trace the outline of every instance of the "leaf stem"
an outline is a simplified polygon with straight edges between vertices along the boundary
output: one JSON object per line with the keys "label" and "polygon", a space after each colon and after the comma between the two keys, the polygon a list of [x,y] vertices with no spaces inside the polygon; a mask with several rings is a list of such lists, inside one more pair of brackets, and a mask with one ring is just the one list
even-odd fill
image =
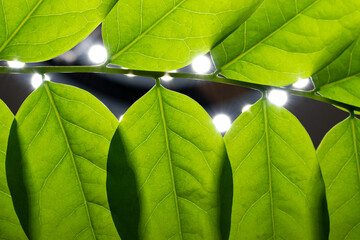
{"label": "leaf stem", "polygon": [[[124,75],[131,74],[138,76],[153,78],[158,79],[164,76],[167,72],[153,71],[144,71],[140,70],[124,69],[116,67],[108,67],[105,65],[100,65],[96,66],[46,66],[26,67],[18,69],[0,66],[0,74],[32,74],[36,73],[40,74],[51,73],[97,73],[120,74]],[[240,81],[219,76],[215,73],[209,74],[180,73],[176,72],[173,73],[169,72],[169,75],[174,78],[193,79],[233,85],[257,90],[262,92],[266,92],[273,89],[278,89],[283,90],[290,94],[304,97],[330,104],[343,108],[349,111],[350,113],[354,111],[360,111],[360,107],[348,104],[320,96],[314,91],[303,91],[280,87],[276,87]]]}

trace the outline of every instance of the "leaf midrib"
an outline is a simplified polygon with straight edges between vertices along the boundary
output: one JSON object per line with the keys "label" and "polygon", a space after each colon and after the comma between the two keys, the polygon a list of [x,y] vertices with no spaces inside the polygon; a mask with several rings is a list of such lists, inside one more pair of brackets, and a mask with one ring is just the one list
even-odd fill
{"label": "leaf midrib", "polygon": [[58,111],[52,95],[47,82],[44,82],[43,84],[51,104],[52,108],[53,108],[55,113],[62,132],[68,148],[72,161],[80,189],[81,189],[82,199],[83,197],[84,204],[88,218],[88,219],[93,236],[93,239],[97,239],[96,238],[89,211],[86,198],[84,192],[83,186],[82,185],[77,167],[75,161],[74,155],[67,136],[65,129],[62,122],[61,117]]}
{"label": "leaf midrib", "polygon": [[280,27],[273,31],[267,36],[261,40],[253,46],[246,51],[241,54],[232,60],[228,63],[221,67],[221,70],[224,70],[233,64],[237,61],[245,56],[249,53],[274,35],[278,32],[284,28],[293,21],[301,15],[302,15],[302,13],[306,11],[322,0],[317,0],[299,12],[297,12],[297,14],[282,25]]}
{"label": "leaf midrib", "polygon": [[[38,2],[25,17],[20,24],[10,36],[2,45],[0,48],[0,54],[4,49],[15,36],[20,30],[27,21],[28,21],[32,14],[33,14],[43,1],[44,0],[39,0]],[[4,13],[4,18],[5,16],[5,11]]]}
{"label": "leaf midrib", "polygon": [[319,88],[320,91],[328,88],[341,83],[345,82],[350,79],[354,77],[360,77],[360,72],[350,75],[348,75],[348,76],[342,79],[333,81],[333,82],[325,84],[320,87]]}
{"label": "leaf midrib", "polygon": [[178,202],[178,198],[176,190],[174,174],[173,171],[172,160],[168,136],[167,127],[164,110],[162,97],[161,92],[161,87],[159,81],[157,80],[155,88],[157,93],[159,104],[164,131],[165,138],[166,142],[166,146],[168,155],[170,172],[171,172],[172,184],[175,201],[175,205],[177,213],[178,227],[179,229],[180,239],[183,239],[181,228],[181,224],[180,217]]}
{"label": "leaf midrib", "polygon": [[[183,0],[176,5],[173,8],[160,18],[153,24],[143,32],[131,42],[127,45],[121,50],[110,58],[113,60],[117,58],[123,53],[136,43],[141,39],[149,32],[155,27],[163,20],[167,17],[172,13],[186,1],[187,0]],[[142,19],[142,16],[141,17]]]}
{"label": "leaf midrib", "polygon": [[272,230],[273,233],[272,238],[273,239],[275,240],[276,238],[275,226],[274,215],[274,205],[272,191],[272,182],[271,163],[270,151],[269,140],[269,136],[268,125],[266,100],[264,98],[263,102],[264,120],[264,128],[266,137],[267,157],[268,166],[269,188],[270,201],[271,209]]}
{"label": "leaf midrib", "polygon": [[355,128],[355,118],[353,115],[350,120],[351,121],[352,133],[354,148],[355,156],[357,167],[357,172],[359,184],[360,186],[360,169],[359,156],[357,148],[357,143],[356,139],[357,139]]}

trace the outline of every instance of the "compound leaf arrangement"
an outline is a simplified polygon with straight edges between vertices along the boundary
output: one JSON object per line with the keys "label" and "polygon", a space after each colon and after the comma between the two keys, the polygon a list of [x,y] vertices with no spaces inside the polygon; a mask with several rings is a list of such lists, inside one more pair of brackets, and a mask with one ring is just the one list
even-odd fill
{"label": "compound leaf arrangement", "polygon": [[[24,101],[16,116],[0,100],[0,239],[228,239],[339,239],[360,240],[360,124],[356,116],[360,109],[360,0],[133,0],[65,0],[61,1],[39,0],[1,0],[0,5],[0,60],[30,62],[31,66],[18,69],[0,66],[0,73],[50,73],[86,72],[136,75],[154,78],[154,87],[128,110],[120,123],[102,103],[89,93],[78,88],[46,81]],[[160,78],[166,74],[178,78],[194,79],[243,86],[261,91],[264,97],[237,119],[224,137],[217,132],[205,110],[191,98],[164,88]],[[290,93],[331,104],[349,113],[349,117],[329,131],[316,152],[307,131],[290,112],[269,102],[267,98],[269,89],[281,89]],[[108,60],[100,66],[38,67],[36,62],[52,59],[72,48],[89,35],[101,23]],[[217,70],[212,74],[167,73],[188,65],[195,57],[210,52]],[[285,87],[301,78],[313,78],[315,89],[310,91],[293,90]]]}

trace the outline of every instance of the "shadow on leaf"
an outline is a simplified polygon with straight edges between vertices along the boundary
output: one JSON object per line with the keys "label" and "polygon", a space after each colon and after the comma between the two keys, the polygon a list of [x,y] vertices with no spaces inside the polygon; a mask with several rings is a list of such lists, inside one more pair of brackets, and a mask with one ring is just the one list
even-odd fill
{"label": "shadow on leaf", "polygon": [[140,210],[139,197],[137,191],[137,186],[134,172],[132,170],[125,153],[123,141],[120,130],[118,128],[112,139],[109,152],[107,169],[108,173],[107,178],[107,189],[110,208],[118,233],[123,240],[131,239],[132,240],[139,239],[138,229],[140,214]]}
{"label": "shadow on leaf", "polygon": [[7,149],[6,166],[6,174],[9,188],[12,198],[15,210],[16,213],[20,221],[22,227],[29,239],[31,237],[29,231],[31,222],[29,222],[29,200],[24,179],[24,175],[21,155],[20,146],[17,133],[17,124],[16,120],[14,120],[10,130],[9,140]]}
{"label": "shadow on leaf", "polygon": [[232,201],[233,197],[233,186],[232,171],[230,163],[226,154],[226,158],[224,158],[221,175],[219,187],[220,189],[220,201],[221,205],[220,222],[220,227],[222,239],[227,239],[229,238],[231,222]]}

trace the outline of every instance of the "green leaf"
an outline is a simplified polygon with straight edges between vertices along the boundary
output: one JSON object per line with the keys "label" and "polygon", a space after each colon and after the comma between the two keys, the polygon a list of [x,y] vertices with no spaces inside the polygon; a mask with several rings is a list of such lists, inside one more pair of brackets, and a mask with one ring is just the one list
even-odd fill
{"label": "green leaf", "polygon": [[307,78],[323,67],[342,52],[360,33],[360,0],[298,0],[294,1],[282,0],[265,0],[255,13],[236,31],[229,36],[225,41],[214,49],[212,53],[218,71],[226,77],[244,81],[276,86],[284,86],[295,82],[300,78]]}
{"label": "green leaf", "polygon": [[27,239],[25,234],[21,227],[20,223],[16,214],[14,208],[12,200],[8,186],[7,181],[5,170],[5,160],[9,134],[10,130],[14,117],[11,112],[4,103],[0,99],[0,210],[0,239]]}
{"label": "green leaf", "polygon": [[330,219],[330,234],[329,239],[345,239],[349,240],[354,239],[358,239],[360,234],[360,217],[359,213],[360,209],[360,164],[359,160],[360,138],[360,121],[354,117],[350,117],[333,128],[324,138],[317,151],[319,161],[326,188],[326,194]]}
{"label": "green leaf", "polygon": [[[220,239],[220,212],[221,206],[220,186],[223,168],[227,160],[226,152],[222,138],[212,124],[212,120],[199,104],[185,96],[165,89],[158,84],[128,110],[120,124],[117,139],[111,146],[110,157],[116,157],[116,147],[118,151],[118,162],[128,166],[131,170],[118,172],[110,171],[109,176],[123,175],[123,179],[130,179],[131,187],[135,180],[137,188],[138,203],[133,199],[135,205],[139,203],[140,209],[138,235],[139,239]],[[112,206],[112,195],[125,195],[132,190],[120,186],[117,192],[109,191],[110,207],[114,215],[118,216],[121,222],[134,221],[133,216],[124,216],[122,211],[116,205]],[[128,239],[137,239],[136,235]],[[122,142],[118,147],[114,144]],[[134,209],[139,208],[128,205]],[[121,237],[123,231],[119,230]],[[110,159],[109,164],[114,161]],[[115,185],[112,189],[116,189]]]}
{"label": "green leaf", "polygon": [[185,66],[191,62],[196,56],[207,52],[216,44],[237,28],[243,22],[244,22],[263,0],[223,0],[219,1],[207,0],[146,0],[136,1],[120,0],[108,16],[104,22],[103,29],[103,36],[105,44],[111,57],[111,63],[134,69],[166,71],[180,68]]}
{"label": "green leaf", "polygon": [[326,237],[322,224],[323,213],[322,209],[324,194],[323,184],[320,175],[319,166],[317,162],[315,150],[307,133],[296,118],[286,110],[270,104],[265,100],[261,100],[244,113],[234,122],[232,127],[225,136],[225,143],[233,171],[234,191],[230,239],[321,239]]}
{"label": "green leaf", "polygon": [[109,145],[118,123],[116,119],[102,103],[85,91],[72,87],[49,82],[45,82],[42,86],[29,96],[20,109],[16,117],[17,127],[12,134],[12,139],[9,143],[7,162],[12,162],[8,174],[17,175],[16,179],[22,178],[24,191],[21,191],[20,184],[15,180],[9,181],[9,185],[20,221],[30,239],[119,239],[118,235],[109,210],[106,191],[106,167]]}
{"label": "green leaf", "polygon": [[78,1],[70,0],[53,1],[49,0],[1,0],[0,5],[0,60],[17,60],[25,62],[31,62],[47,60],[57,56],[70,49],[86,37],[98,26],[115,4],[117,0],[82,0]]}
{"label": "green leaf", "polygon": [[314,83],[320,94],[325,97],[352,105],[360,107],[360,38],[359,38],[348,48],[334,61],[313,76]]}

